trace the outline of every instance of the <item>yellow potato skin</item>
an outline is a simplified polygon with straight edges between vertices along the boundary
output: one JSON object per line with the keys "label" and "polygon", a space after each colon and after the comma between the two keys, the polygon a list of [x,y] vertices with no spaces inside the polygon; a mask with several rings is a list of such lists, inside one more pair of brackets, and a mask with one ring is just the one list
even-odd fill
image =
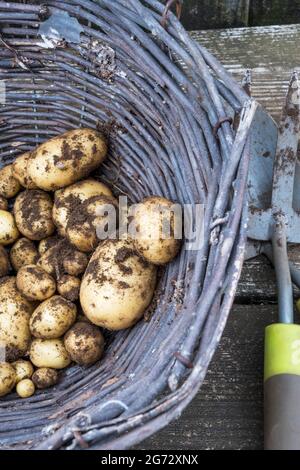
{"label": "yellow potato skin", "polygon": [[18,382],[16,387],[16,391],[20,398],[28,398],[32,396],[35,392],[35,386],[32,380],[28,379],[24,379],[19,382]]}
{"label": "yellow potato skin", "polygon": [[12,365],[8,363],[4,362],[0,362],[0,397],[2,397],[6,395],[11,392],[14,387],[16,383],[16,378],[15,371]]}
{"label": "yellow potato skin", "polygon": [[28,361],[20,359],[20,360],[14,362],[12,365],[14,367],[16,375],[16,383],[20,382],[22,380],[26,379],[30,379],[34,371],[32,364]]}
{"label": "yellow potato skin", "polygon": [[12,164],[10,164],[0,169],[0,195],[3,197],[8,199],[13,197],[20,191],[21,187],[20,183],[19,182],[13,175],[13,168]]}
{"label": "yellow potato skin", "polygon": [[24,266],[18,271],[16,280],[18,289],[28,300],[33,301],[43,301],[53,296],[56,290],[56,283],[54,279],[47,273],[41,268],[35,265],[28,265]]}
{"label": "yellow potato skin", "polygon": [[77,310],[76,305],[59,295],[56,295],[42,302],[33,313],[30,319],[30,331],[34,337],[42,339],[55,339],[59,338],[72,326],[76,319]]}
{"label": "yellow potato skin", "polygon": [[133,326],[142,316],[152,299],[156,283],[156,267],[144,261],[136,254],[132,241],[120,240],[105,240],[96,250],[91,259],[81,284],[80,301],[85,315],[94,324],[110,330],[119,330]]}
{"label": "yellow potato skin", "polygon": [[66,275],[61,276],[57,282],[57,289],[60,295],[68,300],[72,301],[72,302],[76,301],[79,297],[79,295],[81,280],[77,277],[66,274]]}
{"label": "yellow potato skin", "polygon": [[36,367],[41,368],[62,369],[68,366],[72,362],[67,352],[61,339],[34,339],[31,344],[30,351],[30,360]]}
{"label": "yellow potato skin", "polygon": [[37,187],[30,177],[29,177],[27,169],[29,160],[31,156],[31,152],[27,152],[17,157],[12,166],[12,173],[14,177],[22,186],[23,187],[27,189],[37,189]]}
{"label": "yellow potato skin", "polygon": [[173,237],[172,232],[174,233],[174,216],[172,215],[168,217],[170,224],[170,235],[167,239],[163,237],[163,223],[164,217],[160,212],[160,208],[167,211],[171,209],[174,203],[164,198],[156,196],[145,198],[138,206],[134,216],[134,221],[136,226],[137,232],[134,238],[134,245],[139,254],[146,260],[151,263],[158,265],[163,265],[172,261],[178,253],[181,245],[181,241]]}
{"label": "yellow potato skin", "polygon": [[96,131],[91,129],[83,128],[69,131],[59,136],[53,138],[44,143],[31,153],[31,157],[28,163],[27,171],[29,176],[38,187],[46,191],[53,191],[70,185],[89,175],[94,170],[102,163],[107,153],[107,143],[103,136]]}
{"label": "yellow potato skin", "polygon": [[26,352],[30,343],[31,336],[29,326],[29,321],[34,308],[34,307],[18,290],[16,286],[16,279],[13,277],[7,277],[0,280],[0,346],[4,347],[6,352],[6,360],[10,362],[22,357]]}
{"label": "yellow potato skin", "polygon": [[33,242],[25,237],[22,237],[14,243],[10,251],[10,258],[13,268],[17,271],[24,266],[29,265],[36,264],[39,258],[39,254]]}
{"label": "yellow potato skin", "polygon": [[53,210],[53,220],[61,236],[66,237],[66,228],[74,205],[82,203],[91,197],[104,195],[105,196],[112,196],[112,192],[108,186],[103,183],[90,178],[82,180],[66,188],[56,191],[55,194]]}
{"label": "yellow potato skin", "polygon": [[11,244],[17,240],[20,234],[18,229],[16,223],[14,216],[9,212],[8,211],[0,210],[0,245],[7,245]]}

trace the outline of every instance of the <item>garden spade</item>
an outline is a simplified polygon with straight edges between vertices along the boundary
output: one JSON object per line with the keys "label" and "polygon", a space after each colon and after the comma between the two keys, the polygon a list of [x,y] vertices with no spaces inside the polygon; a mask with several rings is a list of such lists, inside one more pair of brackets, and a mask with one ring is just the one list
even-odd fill
{"label": "garden spade", "polygon": [[[272,256],[277,278],[279,314],[279,322],[266,328],[265,348],[265,449],[270,450],[300,450],[300,326],[294,324],[292,285],[287,250],[287,242],[300,243],[300,214],[297,195],[294,195],[298,144],[299,140],[300,96],[298,77],[293,73],[278,130],[269,116],[263,111],[257,116],[256,125],[259,129],[253,132],[254,159],[251,163],[249,183],[249,221],[248,238],[265,242],[270,241],[272,245]],[[268,191],[268,175],[272,166],[272,191]],[[260,156],[265,158],[264,169],[254,161]],[[263,156],[256,147],[263,144],[268,147]],[[275,159],[269,158],[275,150]],[[256,194],[262,194],[259,199]],[[261,190],[265,185],[265,192]],[[256,192],[260,186],[260,193]]]}

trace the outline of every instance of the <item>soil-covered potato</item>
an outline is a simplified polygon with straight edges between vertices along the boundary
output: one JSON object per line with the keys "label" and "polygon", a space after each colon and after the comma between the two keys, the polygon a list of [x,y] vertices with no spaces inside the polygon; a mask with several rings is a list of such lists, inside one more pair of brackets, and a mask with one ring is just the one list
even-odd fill
{"label": "soil-covered potato", "polygon": [[0,195],[0,210],[2,210],[7,211],[8,209],[8,203],[7,199]]}
{"label": "soil-covered potato", "polygon": [[47,191],[56,190],[70,185],[87,176],[101,164],[106,156],[107,152],[107,143],[103,136],[94,130],[82,128],[70,131],[49,140],[42,144],[33,151],[29,160],[27,168],[28,174],[35,184],[40,188]]}
{"label": "soil-covered potato", "polygon": [[154,196],[143,200],[138,206],[134,216],[134,221],[136,228],[136,235],[134,241],[135,248],[142,257],[151,263],[161,265],[168,263],[177,255],[181,244],[180,240],[176,239],[174,235],[176,224],[183,224],[176,214],[172,210],[174,203],[162,197]]}
{"label": "soil-covered potato", "polygon": [[20,360],[13,362],[12,365],[14,367],[16,375],[16,383],[20,382],[22,380],[26,379],[30,379],[33,374],[34,370],[34,369],[30,361],[29,361],[21,359]]}
{"label": "soil-covered potato", "polygon": [[81,281],[79,278],[67,274],[60,277],[58,281],[57,282],[57,288],[60,295],[69,300],[73,302],[79,299],[79,294]]}
{"label": "soil-covered potato", "polygon": [[74,276],[78,276],[84,272],[88,263],[88,256],[85,254],[80,252],[67,241],[64,239],[45,252],[38,261],[37,265],[43,269],[49,274],[53,276],[58,280],[63,275],[67,273]]}
{"label": "soil-covered potato", "polygon": [[52,235],[55,229],[55,226],[52,219],[52,211],[53,203],[50,195],[40,190],[26,190],[17,196],[14,206],[14,214],[18,228],[23,235],[31,240],[40,240]]}
{"label": "soil-covered potato", "polygon": [[88,253],[94,251],[98,244],[109,236],[108,229],[116,231],[117,213],[118,204],[114,198],[106,196],[94,196],[83,203],[77,210],[72,212],[69,218],[66,230],[68,240],[79,250]]}
{"label": "soil-covered potato", "polygon": [[24,356],[30,344],[31,336],[29,326],[29,321],[34,308],[34,306],[17,290],[16,281],[14,277],[5,277],[0,280],[0,349],[3,348],[5,353],[5,361],[12,362]]}
{"label": "soil-covered potato", "polygon": [[93,364],[101,358],[104,348],[104,338],[98,327],[86,322],[78,322],[65,334],[64,341],[65,347],[72,360],[82,366],[88,366]]}
{"label": "soil-covered potato", "polygon": [[58,244],[62,240],[60,236],[56,235],[54,235],[44,239],[39,242],[38,250],[40,255],[42,255],[47,252],[50,248],[52,248]]}
{"label": "soil-covered potato", "polygon": [[61,236],[66,237],[66,229],[71,212],[76,212],[83,202],[92,197],[104,195],[105,196],[112,197],[112,193],[109,187],[102,183],[91,178],[90,178],[74,184],[68,187],[55,192],[55,196],[53,210],[53,218],[55,225],[56,225]]}
{"label": "soil-covered potato", "polygon": [[11,244],[18,239],[19,235],[20,235],[16,223],[14,216],[9,212],[8,211],[0,210],[0,245],[7,245]]}
{"label": "soil-covered potato", "polygon": [[78,276],[84,272],[88,264],[89,259],[86,254],[81,252],[77,250],[73,250],[73,252],[69,252],[64,258],[63,261],[63,265],[65,272],[73,276]]}
{"label": "soil-covered potato", "polygon": [[72,362],[66,350],[62,339],[34,339],[31,344],[30,351],[30,360],[35,366],[39,368],[43,368],[62,369],[68,366]]}
{"label": "soil-covered potato", "polygon": [[49,368],[44,367],[36,370],[32,376],[32,380],[35,385],[37,389],[45,389],[55,385],[58,381],[58,375],[57,370]]}
{"label": "soil-covered potato", "polygon": [[33,313],[30,319],[30,329],[33,336],[43,339],[55,339],[59,338],[72,326],[76,319],[77,311],[76,305],[61,296],[56,295],[40,304]]}
{"label": "soil-covered potato", "polygon": [[18,271],[16,280],[18,289],[28,300],[33,301],[42,301],[48,299],[53,296],[56,290],[56,283],[54,279],[47,273],[41,268],[35,265],[28,265],[24,266]]}
{"label": "soil-covered potato", "polygon": [[0,362],[0,397],[2,397],[10,393],[13,389],[16,383],[16,378],[15,371],[12,365],[8,363],[4,362]]}
{"label": "soil-covered potato", "polygon": [[20,398],[28,398],[32,396],[35,392],[35,386],[32,380],[28,379],[24,379],[19,382],[18,382],[16,387],[16,391]]}
{"label": "soil-covered potato", "polygon": [[0,169],[0,195],[3,197],[8,199],[13,197],[20,191],[21,187],[21,186],[18,180],[14,178],[12,170],[12,165],[10,164]]}
{"label": "soil-covered potato", "polygon": [[10,258],[13,268],[17,271],[24,266],[29,265],[36,264],[39,258],[39,254],[35,245],[32,241],[24,237],[16,241],[12,247],[10,251]]}
{"label": "soil-covered potato", "polygon": [[27,152],[17,157],[12,166],[12,173],[15,179],[17,179],[22,186],[27,189],[37,189],[37,187],[28,174],[27,168],[28,164],[31,154],[30,152]]}
{"label": "soil-covered potato", "polygon": [[156,267],[143,260],[135,251],[131,240],[105,240],[93,254],[82,281],[80,292],[80,300],[84,313],[91,322],[99,326],[112,330],[124,329],[132,326],[142,317],[145,310],[149,305],[152,299],[156,282]]}
{"label": "soil-covered potato", "polygon": [[0,246],[0,278],[7,275],[9,271],[9,258],[7,253],[5,249],[1,244]]}

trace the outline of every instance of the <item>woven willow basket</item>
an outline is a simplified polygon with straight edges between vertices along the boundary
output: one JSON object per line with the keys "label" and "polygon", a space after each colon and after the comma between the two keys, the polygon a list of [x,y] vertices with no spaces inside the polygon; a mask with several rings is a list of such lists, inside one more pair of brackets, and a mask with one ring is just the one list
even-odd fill
{"label": "woven willow basket", "polygon": [[[64,371],[57,386],[22,401],[12,394],[0,400],[0,445],[2,449],[70,449],[74,448],[123,449],[142,441],[177,417],[197,393],[222,333],[233,301],[242,264],[246,233],[245,191],[249,156],[249,132],[256,105],[209,52],[191,39],[171,10],[175,3],[179,14],[181,2],[168,1],[167,5],[155,0],[68,0],[50,1],[0,2],[1,51],[0,66],[2,92],[6,88],[6,99],[1,106],[1,165],[11,162],[15,157],[51,137],[69,129],[82,126],[101,129],[110,136],[110,156],[98,176],[109,183],[116,194],[127,194],[134,203],[147,195],[160,194],[182,204],[205,204],[203,244],[201,249],[192,251],[183,248],[177,259],[162,271],[151,315],[131,329],[107,337],[107,350],[101,362],[87,369],[74,366]],[[47,22],[59,21],[64,36],[54,39],[47,35]]]}

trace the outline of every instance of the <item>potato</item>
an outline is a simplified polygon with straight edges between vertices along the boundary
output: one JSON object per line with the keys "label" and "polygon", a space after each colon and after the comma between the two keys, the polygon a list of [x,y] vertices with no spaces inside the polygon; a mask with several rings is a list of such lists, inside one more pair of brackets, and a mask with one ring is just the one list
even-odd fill
{"label": "potato", "polygon": [[14,178],[12,171],[12,165],[10,164],[0,169],[0,195],[3,197],[8,199],[13,197],[19,192],[21,188],[20,184],[18,180]]}
{"label": "potato", "polygon": [[88,259],[87,255],[78,251],[66,240],[63,240],[57,244],[44,253],[41,257],[37,264],[37,265],[43,269],[49,274],[55,276],[56,279],[59,279],[65,273],[77,276],[85,271],[86,267],[88,263]]}
{"label": "potato", "polygon": [[100,330],[94,325],[84,322],[78,322],[67,332],[64,338],[64,345],[72,360],[82,366],[88,366],[93,364],[101,358],[104,348],[104,338]]}
{"label": "potato", "polygon": [[1,244],[0,247],[0,277],[6,276],[8,274],[9,270],[9,260],[8,255],[5,249]]}
{"label": "potato", "polygon": [[[164,198],[155,196],[146,198],[138,205],[134,215],[134,222],[136,229],[136,235],[134,239],[134,245],[139,254],[146,260],[153,264],[162,265],[170,262],[177,254],[180,248],[181,242],[173,236],[177,224],[182,223],[171,210],[174,203]],[[169,228],[169,233],[164,234],[164,228],[166,222]]]}
{"label": "potato", "polygon": [[2,348],[4,349],[5,361],[12,362],[23,356],[26,352],[29,346],[31,337],[29,326],[29,322],[32,311],[33,312],[34,306],[17,290],[15,277],[7,277],[0,280],[0,353]]}
{"label": "potato", "polygon": [[61,339],[34,339],[31,344],[30,351],[30,360],[35,366],[39,368],[43,368],[62,369],[68,366],[72,362],[67,352]]}
{"label": "potato", "polygon": [[55,228],[52,218],[52,210],[53,204],[50,195],[40,190],[26,190],[17,196],[14,206],[14,213],[17,225],[20,231],[23,235],[31,240],[40,240],[49,236],[54,232]]}
{"label": "potato", "polygon": [[24,360],[20,360],[13,362],[12,365],[14,367],[16,375],[16,383],[20,382],[22,380],[26,379],[30,379],[33,374],[34,370],[33,366],[32,366],[31,362]]}
{"label": "potato", "polygon": [[2,397],[10,393],[13,389],[16,383],[16,378],[15,371],[12,365],[5,362],[0,362],[0,397]]}
{"label": "potato", "polygon": [[[66,230],[68,240],[79,250],[83,252],[92,252],[103,239],[98,239],[97,231],[97,227],[102,230],[102,232],[108,239],[108,233],[103,231],[106,225],[109,229],[116,229],[117,204],[114,198],[106,196],[95,196],[87,200],[76,210],[72,212],[69,218]],[[113,212],[110,211],[112,207]]]}
{"label": "potato", "polygon": [[39,242],[38,250],[40,255],[42,255],[51,248],[58,244],[62,239],[57,235],[53,235],[53,236],[45,238]]}
{"label": "potato", "polygon": [[54,279],[47,273],[41,268],[35,265],[28,265],[24,266],[18,271],[16,280],[18,289],[28,300],[33,301],[42,301],[48,299],[53,296],[56,290],[56,283]]}
{"label": "potato", "polygon": [[60,274],[60,266],[62,262],[61,258],[59,257],[59,253],[56,248],[56,246],[54,246],[46,251],[39,259],[37,263],[37,266],[41,268],[46,272],[51,275],[55,278],[58,278]]}
{"label": "potato", "polygon": [[152,299],[156,282],[156,267],[146,262],[136,254],[132,241],[122,240],[106,240],[97,248],[90,261],[81,284],[80,295],[80,300],[84,313],[91,322],[97,325],[110,330],[120,330],[134,325],[142,316]]}
{"label": "potato", "polygon": [[41,389],[45,389],[50,387],[54,385],[58,382],[58,374],[56,370],[55,369],[47,368],[38,368],[34,373],[32,377],[32,380],[36,387],[36,388]]}
{"label": "potato", "polygon": [[0,210],[2,210],[7,211],[8,209],[8,202],[4,197],[0,195]]}
{"label": "potato", "polygon": [[17,157],[12,166],[12,173],[15,179],[19,181],[19,182],[24,188],[29,189],[37,189],[37,187],[28,174],[27,168],[29,160],[31,156],[31,152],[27,152]]}
{"label": "potato", "polygon": [[0,210],[0,245],[7,245],[12,243],[18,239],[19,235],[19,230],[18,230],[14,216],[9,212],[8,211]]}
{"label": "potato", "polygon": [[33,336],[42,339],[56,339],[60,337],[72,326],[76,319],[77,310],[76,305],[61,296],[56,295],[45,301],[39,305],[30,318],[30,329]]}
{"label": "potato", "polygon": [[71,251],[70,253],[65,255],[63,261],[63,266],[66,272],[67,273],[73,276],[77,276],[83,273],[85,270],[88,264],[89,259],[88,258],[86,254],[82,253],[81,252],[74,249],[72,253]]}
{"label": "potato", "polygon": [[31,157],[28,162],[27,170],[30,177],[37,186],[43,190],[50,191],[66,187],[87,176],[101,164],[107,153],[107,144],[103,136],[94,130],[82,128],[70,131],[51,139],[39,146],[36,150],[31,153]]}
{"label": "potato", "polygon": [[68,275],[62,275],[57,282],[57,287],[59,294],[68,300],[72,301],[72,302],[76,301],[79,297],[79,295],[81,280],[78,278],[74,276]]}
{"label": "potato", "polygon": [[73,211],[78,209],[79,206],[86,200],[94,196],[104,195],[107,196],[112,196],[111,190],[104,184],[95,180],[90,178],[74,184],[64,189],[59,190],[55,192],[55,196],[53,210],[53,218],[55,225],[56,225],[61,236],[65,237],[67,224],[70,216]]}
{"label": "potato", "polygon": [[21,397],[19,398],[28,398],[32,396],[34,394],[35,390],[35,386],[32,380],[28,379],[24,379],[17,383],[16,390],[17,394]]}
{"label": "potato", "polygon": [[74,218],[72,215],[69,219],[67,230],[67,237],[71,244],[75,247],[80,251],[88,253],[94,251],[100,241],[97,238],[96,230],[93,225],[93,219],[87,214],[74,213]]}
{"label": "potato", "polygon": [[35,245],[32,241],[28,239],[23,237],[16,241],[12,247],[10,251],[10,258],[13,268],[17,271],[24,266],[29,265],[36,264],[39,258],[39,255]]}

